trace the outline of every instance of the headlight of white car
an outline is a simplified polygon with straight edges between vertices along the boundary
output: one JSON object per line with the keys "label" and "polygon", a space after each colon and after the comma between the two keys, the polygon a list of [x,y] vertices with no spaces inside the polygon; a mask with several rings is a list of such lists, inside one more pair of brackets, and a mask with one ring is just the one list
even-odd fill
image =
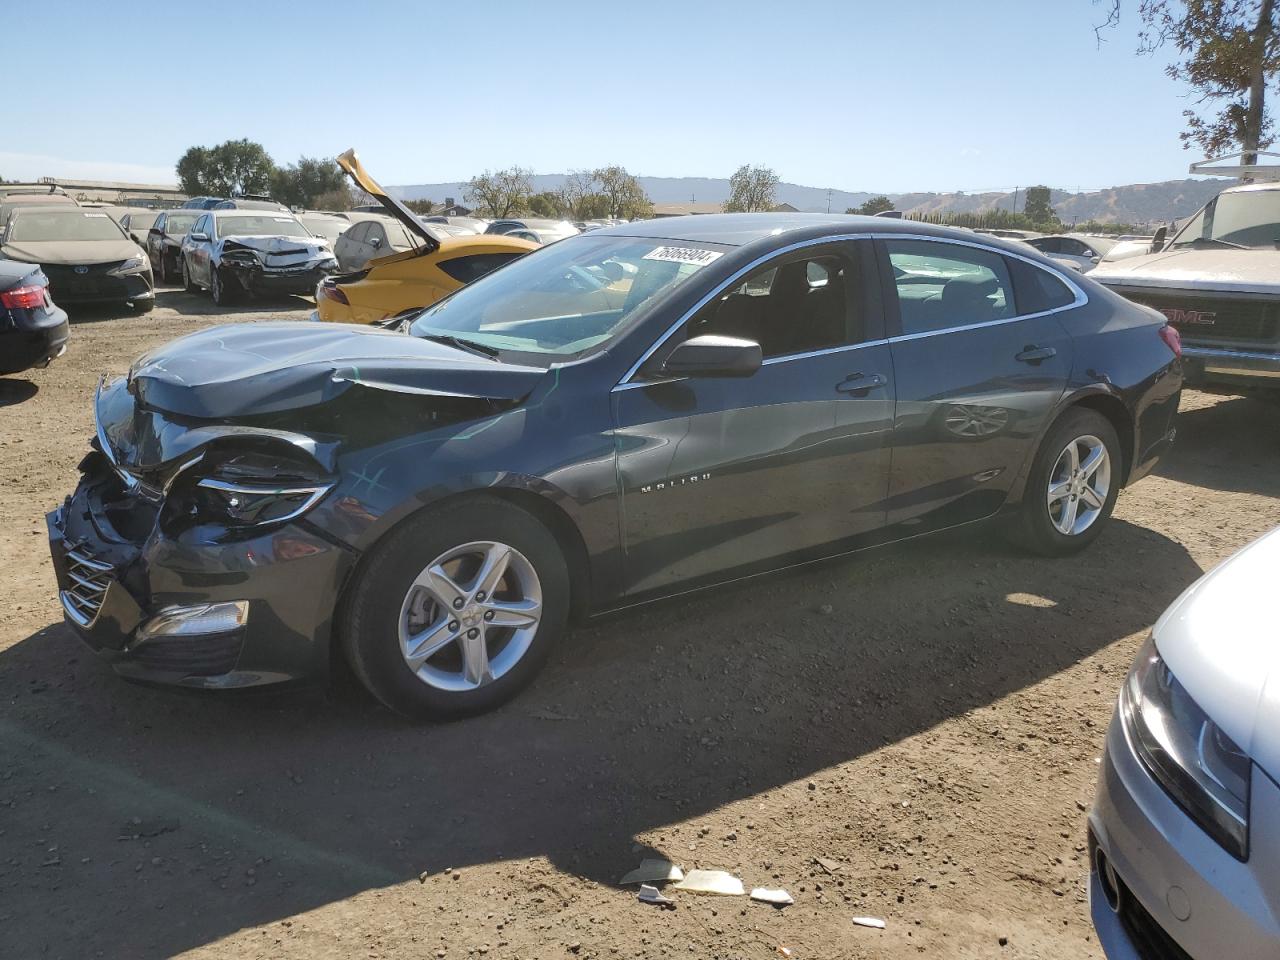
{"label": "headlight of white car", "polygon": [[1147,640],[1127,677],[1120,696],[1120,715],[1129,740],[1145,767],[1186,813],[1207,833],[1238,860],[1248,860],[1248,806],[1252,761],[1200,708],[1162,660],[1151,638]]}
{"label": "headlight of white car", "polygon": [[145,270],[148,266],[148,258],[142,255],[137,255],[126,260],[108,272],[117,275],[136,273]]}

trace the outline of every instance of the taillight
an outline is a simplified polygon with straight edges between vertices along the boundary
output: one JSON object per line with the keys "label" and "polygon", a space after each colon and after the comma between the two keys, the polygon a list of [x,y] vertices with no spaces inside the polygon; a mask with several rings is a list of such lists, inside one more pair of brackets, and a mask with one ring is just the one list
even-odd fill
{"label": "taillight", "polygon": [[1161,338],[1172,351],[1176,357],[1181,357],[1183,352],[1181,337],[1179,331],[1171,325],[1167,323],[1159,329],[1159,334]]}
{"label": "taillight", "polygon": [[46,288],[41,285],[28,285],[14,288],[4,291],[0,291],[0,305],[8,309],[30,309],[44,307],[46,298]]}
{"label": "taillight", "polygon": [[326,279],[321,285],[320,290],[321,295],[336,302],[349,306],[349,301],[344,292],[330,279]]}

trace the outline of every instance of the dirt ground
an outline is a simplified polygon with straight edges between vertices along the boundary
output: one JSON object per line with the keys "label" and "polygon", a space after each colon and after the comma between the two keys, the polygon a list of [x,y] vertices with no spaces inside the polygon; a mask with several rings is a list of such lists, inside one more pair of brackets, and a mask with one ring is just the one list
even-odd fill
{"label": "dirt ground", "polygon": [[[353,688],[212,697],[125,684],[87,652],[61,622],[42,519],[72,486],[91,433],[90,397],[100,372],[120,372],[143,350],[218,320],[307,315],[303,300],[230,315],[172,289],[147,317],[80,318],[68,354],[45,370],[0,382],[0,704],[0,954],[6,957],[589,958],[772,958],[783,944],[798,958],[1100,958],[1086,910],[1085,815],[1115,694],[1134,651],[1161,609],[1203,571],[1280,521],[1280,404],[1187,394],[1176,450],[1158,474],[1121,495],[1115,520],[1091,551],[1067,562],[1023,558],[992,534],[957,533],[670,603],[576,630],[529,693],[493,715],[444,727],[400,723]],[[689,868],[727,868],[751,885],[785,886],[797,901],[784,911],[740,898],[680,896],[674,912],[642,905],[616,880],[655,852]],[[853,926],[856,915],[884,917],[884,931]]]}

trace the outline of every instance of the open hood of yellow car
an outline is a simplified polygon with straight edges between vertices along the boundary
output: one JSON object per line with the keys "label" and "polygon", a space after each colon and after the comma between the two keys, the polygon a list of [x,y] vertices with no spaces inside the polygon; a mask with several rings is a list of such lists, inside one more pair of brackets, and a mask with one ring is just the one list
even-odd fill
{"label": "open hood of yellow car", "polygon": [[353,147],[334,159],[358,187],[373,197],[415,237],[423,241],[414,254],[419,255],[433,252],[439,248],[439,242],[403,203],[386,192],[368,173],[362,166]]}

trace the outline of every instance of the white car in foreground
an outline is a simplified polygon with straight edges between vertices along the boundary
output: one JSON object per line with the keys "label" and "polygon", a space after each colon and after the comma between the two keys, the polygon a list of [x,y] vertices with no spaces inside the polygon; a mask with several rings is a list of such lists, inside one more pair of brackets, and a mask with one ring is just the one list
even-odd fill
{"label": "white car in foreground", "polygon": [[1112,262],[1104,260],[1089,276],[1131,300],[1159,309],[1182,334],[1184,371],[1187,386],[1236,393],[1254,389],[1280,389],[1280,181],[1238,185],[1224,190],[1195,214],[1159,252]]}
{"label": "white car in foreground", "polygon": [[1100,942],[1110,960],[1275,960],[1280,954],[1280,628],[1271,594],[1280,571],[1280,532],[1276,530],[1237,553],[1187,589],[1159,619],[1125,681],[1108,734],[1095,803],[1089,817],[1091,911]]}

